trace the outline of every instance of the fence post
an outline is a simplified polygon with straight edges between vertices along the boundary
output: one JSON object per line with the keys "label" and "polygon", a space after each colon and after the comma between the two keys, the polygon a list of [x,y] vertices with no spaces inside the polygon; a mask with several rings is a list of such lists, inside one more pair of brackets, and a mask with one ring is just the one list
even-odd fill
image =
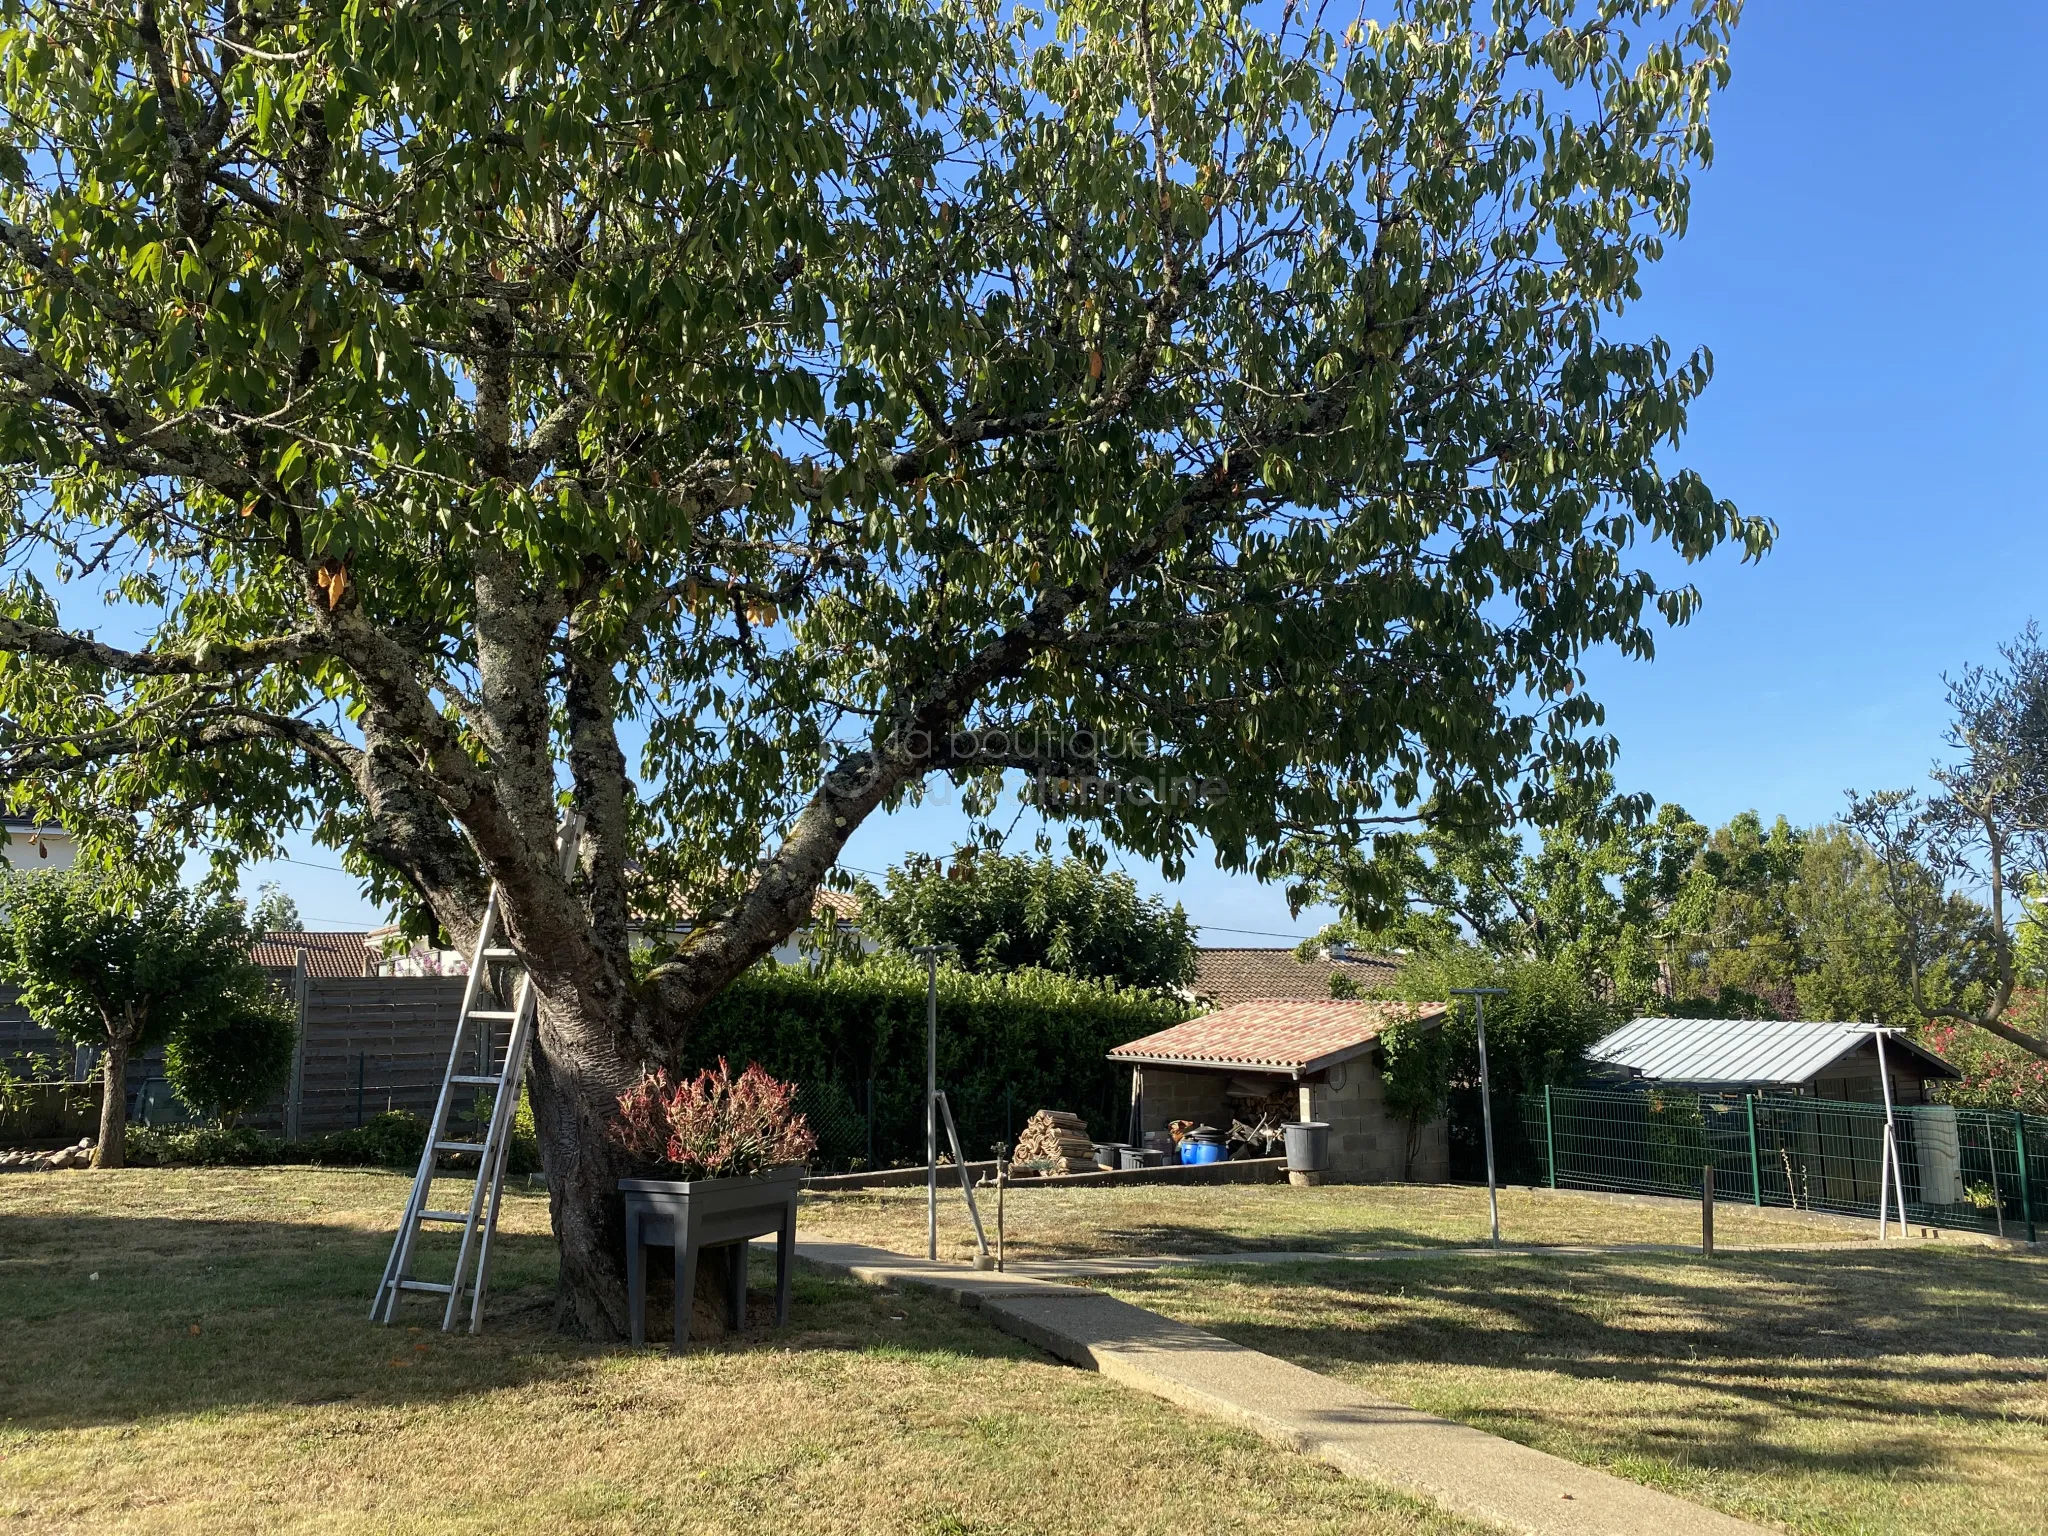
{"label": "fence post", "polygon": [[1554,1190],[1558,1187],[1556,1143],[1554,1129],[1553,1096],[1552,1086],[1546,1082],[1543,1092],[1547,1178],[1548,1186]]}
{"label": "fence post", "polygon": [[2018,1165],[2020,1196],[2027,1229],[2027,1240],[2031,1243],[2037,1241],[2036,1225],[2031,1197],[2025,1118],[2024,1113],[2016,1110],[2013,1114],[2013,1129]]}
{"label": "fence post", "polygon": [[296,1017],[296,1032],[290,1081],[285,1114],[284,1140],[297,1142],[302,1135],[304,1077],[308,1007],[307,966],[305,950],[301,948],[295,952],[292,994]]}
{"label": "fence post", "polygon": [[1701,1251],[1703,1256],[1709,1258],[1714,1256],[1715,1169],[1712,1163],[1703,1164],[1701,1177],[1702,1229]]}
{"label": "fence post", "polygon": [[866,1108],[866,1167],[871,1170],[875,1167],[875,1081],[871,1075],[867,1081]]}
{"label": "fence post", "polygon": [[1757,1129],[1755,1095],[1749,1093],[1744,1095],[1747,1125],[1747,1137],[1753,1201],[1753,1205],[1760,1207],[1764,1204],[1761,1190],[1759,1142]]}

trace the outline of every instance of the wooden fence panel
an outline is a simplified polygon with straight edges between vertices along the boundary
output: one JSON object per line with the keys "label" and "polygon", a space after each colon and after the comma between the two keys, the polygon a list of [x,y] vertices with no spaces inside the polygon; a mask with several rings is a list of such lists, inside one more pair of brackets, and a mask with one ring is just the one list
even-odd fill
{"label": "wooden fence panel", "polygon": [[[307,1137],[350,1128],[385,1110],[406,1110],[424,1117],[432,1112],[459,1014],[465,978],[436,977],[308,978],[305,984],[303,1055],[299,1078],[299,1135]],[[282,1099],[256,1123],[268,1129],[282,1129],[285,1107]]]}
{"label": "wooden fence panel", "polygon": [[[295,1078],[299,1098],[298,1135],[308,1137],[351,1128],[388,1109],[408,1110],[423,1117],[431,1113],[454,1034],[465,983],[462,976],[306,978],[303,983],[301,1059]],[[0,988],[0,1063],[52,1051],[70,1058],[71,1048],[31,1021],[11,989]],[[157,1048],[130,1063],[129,1088],[133,1097],[147,1084],[153,1112],[164,1103],[162,1052]],[[286,1130],[290,1086],[261,1111],[242,1123],[277,1134]],[[276,979],[290,994],[296,985],[290,972]]]}

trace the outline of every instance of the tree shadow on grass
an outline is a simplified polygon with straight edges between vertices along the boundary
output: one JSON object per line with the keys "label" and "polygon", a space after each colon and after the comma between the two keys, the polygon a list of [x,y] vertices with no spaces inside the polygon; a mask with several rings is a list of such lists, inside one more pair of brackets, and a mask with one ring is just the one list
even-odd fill
{"label": "tree shadow on grass", "polygon": [[[9,1431],[131,1423],[156,1416],[353,1402],[367,1407],[427,1403],[550,1382],[572,1393],[595,1371],[614,1369],[622,1357],[657,1370],[667,1360],[664,1297],[643,1352],[579,1341],[556,1331],[554,1293],[557,1251],[552,1235],[500,1230],[496,1238],[484,1333],[440,1333],[443,1298],[408,1299],[391,1327],[369,1321],[370,1302],[389,1251],[391,1234],[340,1224],[150,1217],[0,1215],[0,1316],[5,1316],[7,1348],[0,1352],[0,1397]],[[690,1351],[881,1351],[894,1356],[1035,1358],[1036,1353],[955,1307],[929,1298],[890,1294],[797,1268],[789,1328],[765,1328],[773,1282],[772,1244],[755,1244],[748,1330]],[[454,1233],[442,1238],[417,1266],[422,1278],[443,1278],[452,1263]]]}
{"label": "tree shadow on grass", "polygon": [[[1546,1433],[1602,1444],[1611,1457],[1637,1456],[1752,1473],[1893,1471],[1938,1476],[1948,1455],[1912,1422],[2007,1425],[2017,1399],[2038,1395],[2048,1339],[2048,1264],[2000,1254],[1861,1249],[1793,1254],[1725,1256],[1712,1262],[1662,1255],[1418,1259],[1383,1265],[1217,1266],[1117,1278],[1112,1288],[1129,1299],[1190,1319],[1239,1343],[1373,1387],[1376,1368],[1446,1366],[1442,1390],[1461,1395],[1460,1418],[1502,1434],[1541,1441]],[[1624,1413],[1595,1383],[1690,1390],[1680,1401],[1645,1389]],[[1226,1298],[1204,1288],[1221,1282],[1245,1287]],[[1451,1385],[1460,1367],[1493,1373]]]}

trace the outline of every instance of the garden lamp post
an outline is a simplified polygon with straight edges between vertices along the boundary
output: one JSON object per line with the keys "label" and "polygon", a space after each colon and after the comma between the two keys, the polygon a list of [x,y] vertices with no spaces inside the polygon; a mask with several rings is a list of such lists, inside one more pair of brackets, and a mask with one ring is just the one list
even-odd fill
{"label": "garden lamp post", "polygon": [[1491,1120],[1490,1081],[1484,1023],[1484,996],[1504,995],[1506,989],[1495,987],[1449,989],[1453,996],[1470,996],[1475,1002],[1477,1040],[1481,1083],[1483,1132],[1492,1242],[1497,1247],[1500,1242],[1500,1237],[1493,1129]]}
{"label": "garden lamp post", "polygon": [[910,952],[928,963],[927,1007],[927,1184],[928,1202],[927,1217],[928,1259],[935,1261],[937,1257],[937,1098],[936,1075],[936,979],[938,963],[942,954],[957,952],[957,946],[949,943],[916,946]]}

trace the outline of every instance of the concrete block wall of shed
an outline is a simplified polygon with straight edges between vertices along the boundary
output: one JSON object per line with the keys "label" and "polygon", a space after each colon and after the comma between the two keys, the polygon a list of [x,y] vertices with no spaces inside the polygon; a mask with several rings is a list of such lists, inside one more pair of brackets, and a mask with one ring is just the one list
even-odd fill
{"label": "concrete block wall of shed", "polygon": [[1143,1129],[1147,1132],[1163,1132],[1173,1120],[1187,1120],[1224,1129],[1228,1126],[1223,1090],[1227,1077],[1226,1073],[1194,1071],[1146,1066],[1143,1079]]}
{"label": "concrete block wall of shed", "polygon": [[1407,1154],[1407,1119],[1387,1109],[1384,1078],[1371,1056],[1355,1058],[1299,1085],[1300,1118],[1325,1122],[1330,1126],[1331,1174],[1339,1178],[1369,1182],[1400,1181],[1437,1182],[1448,1175],[1448,1130],[1441,1121],[1422,1128],[1412,1166]]}
{"label": "concrete block wall of shed", "polygon": [[1420,1127],[1416,1140],[1414,1156],[1407,1174],[1409,1181],[1419,1183],[1440,1183],[1449,1181],[1449,1152],[1447,1120],[1440,1118]]}

